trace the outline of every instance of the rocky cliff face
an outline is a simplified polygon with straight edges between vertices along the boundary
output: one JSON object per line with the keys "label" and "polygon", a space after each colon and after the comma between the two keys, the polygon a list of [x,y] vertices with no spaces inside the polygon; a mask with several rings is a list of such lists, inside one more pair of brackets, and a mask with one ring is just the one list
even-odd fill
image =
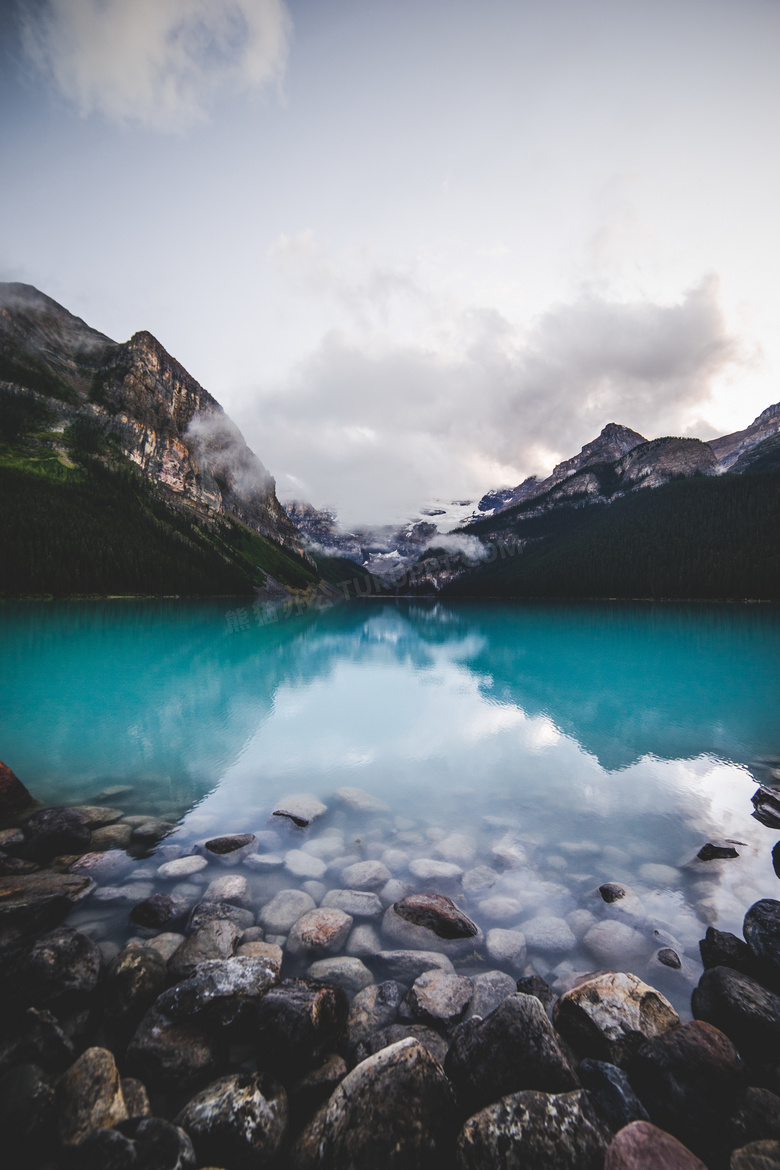
{"label": "rocky cliff face", "polygon": [[0,285],[0,377],[19,392],[49,397],[62,425],[82,417],[114,437],[125,455],[147,476],[176,494],[182,504],[201,510],[234,515],[256,531],[299,552],[303,549],[300,534],[276,498],[274,481],[245,442],[239,430],[217,402],[148,332],[140,332],[121,345],[97,332],[30,285]]}
{"label": "rocky cliff face", "polygon": [[746,429],[710,441],[709,445],[716,455],[721,470],[728,470],[746,453],[768,438],[780,433],[780,402],[766,408]]}
{"label": "rocky cliff face", "polygon": [[718,462],[709,444],[693,438],[662,438],[640,444],[615,463],[615,472],[620,482],[620,488],[623,492],[638,487],[656,487],[673,479],[700,474],[711,475],[718,471]]}

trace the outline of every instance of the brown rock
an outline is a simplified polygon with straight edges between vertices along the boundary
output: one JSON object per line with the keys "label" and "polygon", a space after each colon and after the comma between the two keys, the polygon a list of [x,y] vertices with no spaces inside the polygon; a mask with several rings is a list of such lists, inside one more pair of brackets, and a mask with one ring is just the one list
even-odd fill
{"label": "brown rock", "polygon": [[730,1164],[730,1170],[777,1170],[780,1166],[780,1142],[775,1140],[761,1140],[750,1144],[732,1153]]}
{"label": "brown rock", "polygon": [[146,1089],[140,1080],[133,1078],[121,1078],[121,1084],[127,1110],[128,1117],[135,1117],[148,1116],[152,1113]]}
{"label": "brown rock", "polygon": [[671,1135],[647,1122],[635,1121],[622,1129],[613,1139],[607,1151],[603,1170],[706,1170],[705,1164]]}
{"label": "brown rock", "polygon": [[60,1111],[58,1128],[61,1142],[66,1146],[76,1146],[96,1130],[114,1126],[128,1117],[119,1074],[112,1054],[107,1049],[91,1048],[85,1051],[63,1075],[59,1085]]}
{"label": "brown rock", "polygon": [[623,973],[606,973],[582,983],[561,997],[555,1005],[553,1015],[555,1027],[569,1043],[584,1055],[620,1066],[629,1054],[644,1042],[679,1024],[679,1017],[665,997],[634,975]]}
{"label": "brown rock", "polygon": [[95,886],[88,877],[71,874],[61,874],[46,871],[38,873],[0,877],[0,932],[13,934],[17,936],[28,933],[38,933],[59,924],[67,915],[73,904],[85,896]]}
{"label": "brown rock", "polygon": [[426,1023],[443,1024],[452,1024],[462,1016],[473,994],[474,986],[471,979],[465,976],[436,970],[431,970],[420,975],[413,985],[409,995],[409,1004],[415,1017]]}
{"label": "brown rock", "polygon": [[8,765],[0,761],[0,819],[9,818],[29,807],[34,803],[33,798],[24,785],[16,776]]}
{"label": "brown rock", "polygon": [[350,932],[353,922],[352,917],[337,909],[325,909],[321,908],[310,911],[299,918],[292,928],[288,937],[287,948],[292,955],[322,956],[336,953],[341,950]]}
{"label": "brown rock", "polygon": [[413,924],[430,930],[438,936],[445,939],[473,938],[478,932],[478,928],[455,904],[450,898],[437,894],[412,894],[395,903],[393,908],[400,917]]}

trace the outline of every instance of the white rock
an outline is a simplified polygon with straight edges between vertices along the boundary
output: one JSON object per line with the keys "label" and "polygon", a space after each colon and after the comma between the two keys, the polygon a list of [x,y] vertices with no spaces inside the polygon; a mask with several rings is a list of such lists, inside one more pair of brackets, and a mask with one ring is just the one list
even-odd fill
{"label": "white rock", "polygon": [[287,941],[286,948],[289,954],[315,957],[320,956],[328,956],[338,953],[343,947],[352,928],[353,920],[350,916],[337,909],[326,909],[319,908],[310,911],[301,916],[292,926]]}
{"label": "white rock", "polygon": [[520,973],[523,969],[526,961],[526,942],[525,937],[521,932],[499,928],[489,930],[486,937],[486,948],[489,958],[502,969]]}
{"label": "white rock", "polygon": [[280,853],[267,853],[265,854],[252,854],[246,857],[243,862],[244,866],[254,872],[266,872],[280,867],[284,864],[285,856]]}
{"label": "white rock", "polygon": [[566,915],[565,919],[577,940],[581,940],[590,928],[596,921],[595,915],[586,909],[577,909]]}
{"label": "white rock", "polygon": [[322,859],[302,850],[295,849],[288,851],[285,855],[285,868],[292,874],[297,877],[319,880],[323,877],[326,871],[326,864]]}
{"label": "white rock", "polygon": [[204,895],[204,901],[224,901],[240,907],[247,908],[251,907],[252,900],[247,879],[241,875],[232,873],[217,878],[208,885]]}
{"label": "white rock", "polygon": [[344,844],[342,836],[328,835],[321,835],[304,843],[301,847],[303,851],[316,857],[329,860],[344,853]]}
{"label": "white rock", "polygon": [[287,814],[310,823],[327,813],[327,806],[314,795],[307,793],[299,793],[286,796],[274,805],[273,815]]}
{"label": "white rock", "polygon": [[310,895],[300,890],[288,889],[280,892],[259,911],[258,918],[258,924],[266,930],[267,934],[267,941],[276,941],[276,939],[271,940],[268,935],[281,936],[286,936],[293,925],[302,915],[317,907]]}
{"label": "white rock", "polygon": [[677,868],[659,863],[646,863],[639,867],[639,875],[642,880],[654,885],[680,887],[682,876]]}
{"label": "white rock", "polygon": [[383,903],[377,894],[371,892],[348,889],[332,889],[326,893],[322,900],[321,906],[340,909],[354,918],[375,920],[381,917],[383,910]]}
{"label": "white rock", "polygon": [[499,880],[500,876],[496,870],[483,865],[479,865],[467,871],[464,875],[462,882],[463,890],[470,895],[477,895],[486,891],[494,886]]}
{"label": "white rock", "polygon": [[626,963],[648,951],[650,947],[639,932],[626,923],[610,919],[599,923],[589,929],[583,940],[584,946],[593,957],[604,966],[610,966],[620,970]]}
{"label": "white rock", "polygon": [[491,857],[494,862],[507,869],[516,869],[525,866],[528,862],[526,851],[511,835],[505,835],[491,848]]}
{"label": "white rock", "polygon": [[375,927],[369,924],[361,924],[353,928],[345,947],[345,954],[360,957],[371,957],[382,951],[383,947],[379,934]]}
{"label": "white rock", "polygon": [[344,888],[359,890],[375,891],[383,887],[392,877],[390,870],[378,860],[369,860],[355,863],[346,867],[342,872],[342,881]]}
{"label": "white rock", "polygon": [[392,871],[402,871],[408,864],[409,860],[409,856],[406,851],[396,848],[388,848],[380,856],[381,861]]}
{"label": "white rock", "polygon": [[463,872],[460,867],[452,863],[430,858],[418,858],[411,862],[409,866],[410,873],[420,881],[435,881],[452,882],[461,877]]}
{"label": "white rock", "polygon": [[192,855],[165,862],[157,870],[157,876],[163,880],[179,879],[191,876],[206,868],[209,863],[204,856]]}
{"label": "white rock", "polygon": [[438,842],[434,850],[436,856],[461,866],[466,866],[471,864],[476,856],[477,848],[473,839],[465,834],[453,833]]}
{"label": "white rock", "polygon": [[478,903],[478,909],[480,914],[489,919],[496,921],[506,921],[517,917],[521,910],[520,902],[512,898],[500,895],[495,895],[485,899]]}
{"label": "white rock", "polygon": [[301,882],[302,889],[310,895],[319,906],[327,891],[326,885],[320,881],[312,879]]}
{"label": "white rock", "polygon": [[384,907],[386,907],[402,899],[412,892],[412,888],[407,884],[397,879],[392,879],[379,890],[378,895]]}
{"label": "white rock", "polygon": [[379,798],[359,788],[353,787],[343,787],[336,790],[334,798],[354,811],[362,813],[372,813],[389,811],[389,806]]}
{"label": "white rock", "polygon": [[563,954],[574,949],[577,945],[575,937],[565,920],[552,916],[539,916],[520,924],[520,929],[525,936],[528,947],[547,955]]}

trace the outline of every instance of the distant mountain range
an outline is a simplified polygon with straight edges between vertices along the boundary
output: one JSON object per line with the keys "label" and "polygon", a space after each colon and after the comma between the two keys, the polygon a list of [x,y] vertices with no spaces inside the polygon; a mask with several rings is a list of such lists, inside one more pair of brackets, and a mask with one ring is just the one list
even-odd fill
{"label": "distant mountain range", "polygon": [[118,344],[28,284],[0,284],[0,535],[4,554],[0,568],[0,596],[132,593],[287,595],[361,576],[368,591],[483,596],[780,597],[780,403],[767,408],[744,430],[707,442],[691,438],[647,439],[629,428],[613,423],[545,478],[530,477],[515,487],[489,492],[453,531],[466,501],[423,508],[406,524],[343,532],[334,513],[300,502],[280,505],[272,478],[217,401],[146,331]]}
{"label": "distant mountain range", "polygon": [[340,566],[320,566],[305,548],[304,539],[277,499],[273,480],[216,400],[146,331],[121,344],[113,341],[28,284],[0,284],[0,527],[4,551],[0,593],[251,593],[259,589],[304,590],[322,581],[323,573],[343,577]]}

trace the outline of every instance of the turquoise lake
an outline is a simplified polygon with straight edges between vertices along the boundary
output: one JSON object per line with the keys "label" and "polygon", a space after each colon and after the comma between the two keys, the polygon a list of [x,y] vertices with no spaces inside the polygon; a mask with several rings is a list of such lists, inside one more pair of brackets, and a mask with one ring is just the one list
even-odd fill
{"label": "turquoise lake", "polygon": [[[448,860],[464,877],[450,876],[441,891],[457,898],[482,929],[519,929],[541,917],[571,925],[569,948],[528,945],[528,964],[561,988],[572,974],[619,963],[654,982],[687,1014],[691,985],[699,974],[697,940],[708,925],[740,933],[743,914],[752,901],[780,893],[770,853],[780,834],[751,817],[756,781],[780,784],[780,609],[768,606],[608,604],[357,602],[261,625],[253,608],[239,601],[6,602],[0,609],[0,756],[46,805],[113,804],[128,814],[159,817],[175,826],[157,852],[187,853],[203,838],[234,832],[276,832],[277,868],[244,870],[259,903],[281,888],[309,885],[313,897],[339,885],[339,867],[363,858],[387,859],[393,877],[410,889],[434,888],[412,876],[408,866],[418,859]],[[622,914],[637,935],[627,953],[606,964],[582,943],[587,924]],[[125,897],[76,909],[72,919],[114,945],[131,936]],[[315,793],[329,811],[305,831],[270,815],[289,793]],[[303,849],[325,861],[326,872],[315,880],[291,873],[284,852]],[[382,812],[362,813],[335,794],[343,787],[359,788],[387,805]],[[605,906],[596,888],[609,880],[630,886],[629,909]],[[738,859],[693,862],[703,844],[737,840]],[[151,856],[138,858],[137,889],[164,888]],[[680,971],[658,965],[655,951],[672,944],[683,959]],[[465,876],[484,865],[497,877],[489,889]],[[195,899],[206,874],[183,883]]]}

